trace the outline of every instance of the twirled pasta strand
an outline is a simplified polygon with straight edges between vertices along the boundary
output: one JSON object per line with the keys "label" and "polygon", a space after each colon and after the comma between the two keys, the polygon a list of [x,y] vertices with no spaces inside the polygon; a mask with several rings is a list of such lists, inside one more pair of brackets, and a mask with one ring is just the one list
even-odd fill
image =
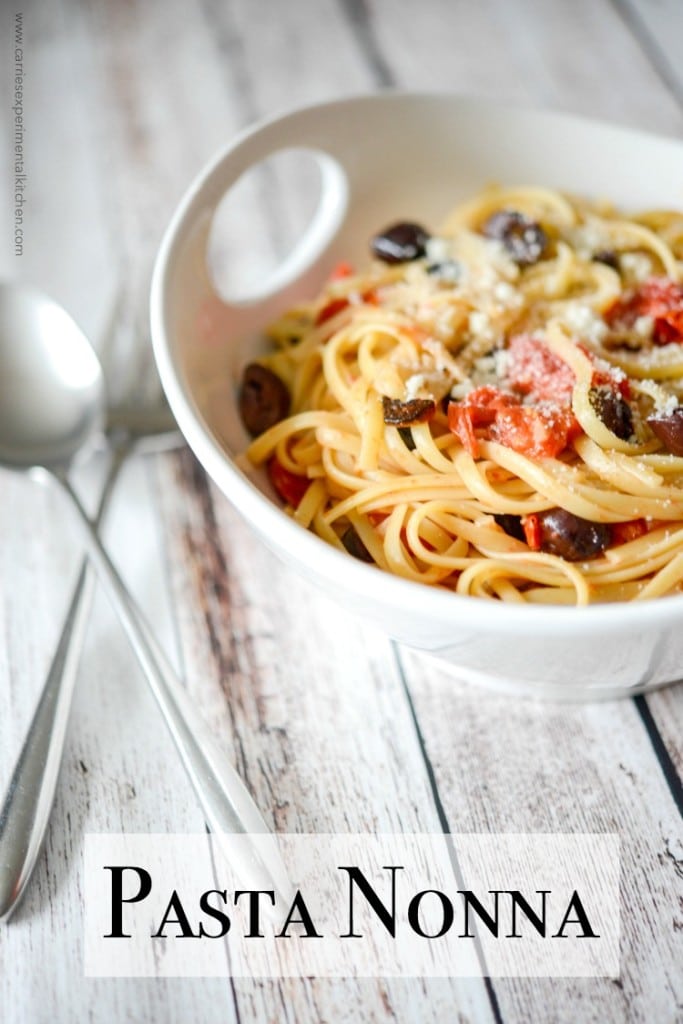
{"label": "twirled pasta strand", "polygon": [[[450,214],[440,234],[461,274],[449,288],[427,265],[372,265],[366,273],[349,275],[328,285],[324,296],[285,314],[269,332],[279,348],[269,362],[290,388],[293,412],[253,441],[247,455],[257,465],[276,457],[287,470],[312,482],[292,516],[340,549],[345,529],[352,528],[376,566],[408,579],[480,597],[523,603],[645,599],[672,592],[683,585],[683,460],[662,451],[660,442],[644,431],[626,440],[615,435],[595,410],[591,389],[597,357],[633,378],[635,400],[644,406],[683,393],[683,345],[668,345],[653,358],[626,348],[607,350],[599,330],[602,314],[632,282],[628,268],[645,259],[651,272],[679,282],[683,249],[683,216],[672,211],[657,211],[632,219],[543,188],[490,189]],[[571,407],[582,432],[559,457],[532,457],[484,435],[476,458],[450,428],[440,400],[468,381],[481,360],[515,331],[532,332],[575,375]],[[493,516],[529,516],[556,506],[591,522],[611,524],[646,519],[647,533],[615,545],[593,560],[573,563],[527,546],[501,530]],[[477,232],[488,215],[510,207],[542,222],[553,242],[551,255],[523,270]],[[382,399],[406,400],[413,395],[432,395],[436,406],[432,421],[411,425],[409,437],[384,420]],[[595,257],[595,239],[621,256],[624,274]],[[575,329],[577,307],[591,330]]]}

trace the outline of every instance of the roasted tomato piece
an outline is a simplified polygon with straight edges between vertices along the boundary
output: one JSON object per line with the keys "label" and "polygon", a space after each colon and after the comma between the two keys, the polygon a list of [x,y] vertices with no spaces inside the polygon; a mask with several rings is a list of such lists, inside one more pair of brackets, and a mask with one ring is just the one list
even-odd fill
{"label": "roasted tomato piece", "polygon": [[647,280],[634,289],[630,290],[615,301],[605,314],[605,321],[616,331],[632,329],[638,317],[650,316],[653,321],[652,341],[659,346],[674,342],[683,342],[683,286],[667,277],[654,277]]}
{"label": "roasted tomato piece", "polygon": [[556,456],[566,448],[570,441],[580,433],[581,429],[570,409],[548,403],[543,405],[530,407],[520,406],[507,408],[500,411],[490,429],[491,438],[516,451],[532,458],[551,458]]}
{"label": "roasted tomato piece", "polygon": [[492,386],[487,385],[474,389],[466,397],[463,403],[473,411],[475,426],[485,426],[491,424],[495,419],[498,412],[503,409],[520,404],[520,398],[515,395]]}
{"label": "roasted tomato piece", "polygon": [[522,334],[511,337],[507,350],[506,380],[514,390],[537,401],[549,400],[559,404],[571,405],[575,376],[570,367],[543,342],[529,335]]}
{"label": "roasted tomato piece", "polygon": [[[632,389],[628,376],[614,368],[610,373],[594,370],[591,383],[592,388],[598,388],[606,386],[610,387],[613,391],[617,392],[627,401],[632,398]],[[589,357],[590,353],[584,350]]]}
{"label": "roasted tomato piece", "polygon": [[478,442],[474,432],[476,428],[489,427],[495,422],[499,411],[508,407],[518,405],[520,400],[517,396],[504,392],[492,386],[484,386],[471,391],[461,403],[451,402],[448,407],[448,427],[459,439],[465,448],[474,458],[478,457],[479,451]]}
{"label": "roasted tomato piece", "polygon": [[523,532],[523,536],[529,548],[533,551],[541,551],[541,526],[540,519],[538,514],[531,514],[521,518],[521,523]]}
{"label": "roasted tomato piece", "polygon": [[660,345],[683,342],[683,306],[682,308],[672,309],[655,317],[653,327],[653,340]]}
{"label": "roasted tomato piece", "polygon": [[286,503],[294,508],[298,507],[311,482],[308,478],[293,473],[281,464],[277,457],[273,455],[268,463],[268,473],[275,490]]}
{"label": "roasted tomato piece", "polygon": [[340,261],[333,269],[329,278],[331,281],[340,280],[353,275],[354,273],[354,268],[348,261]]}
{"label": "roasted tomato piece", "polygon": [[378,302],[377,293],[371,289],[361,295],[355,294],[353,298],[342,296],[332,299],[322,306],[317,315],[314,322],[316,327],[335,316],[349,306],[361,302],[376,305]]}
{"label": "roasted tomato piece", "polygon": [[522,404],[519,396],[488,386],[473,390],[462,403],[451,402],[448,408],[448,428],[457,435],[464,446],[475,459],[479,453],[475,428],[487,428],[485,436],[532,458],[553,457],[560,453],[582,431],[570,408],[550,402],[527,406]]}
{"label": "roasted tomato piece", "polygon": [[612,545],[618,545],[627,543],[638,538],[648,532],[648,525],[645,519],[639,518],[629,521],[615,523],[611,525],[611,541]]}
{"label": "roasted tomato piece", "polygon": [[318,326],[335,316],[343,310],[349,305],[348,299],[344,297],[340,297],[331,300],[322,307],[318,313],[315,320],[315,325]]}
{"label": "roasted tomato piece", "polygon": [[451,402],[448,408],[448,425],[451,432],[456,435],[465,449],[473,458],[477,458],[479,454],[479,447],[477,438],[474,431],[473,410],[460,403]]}

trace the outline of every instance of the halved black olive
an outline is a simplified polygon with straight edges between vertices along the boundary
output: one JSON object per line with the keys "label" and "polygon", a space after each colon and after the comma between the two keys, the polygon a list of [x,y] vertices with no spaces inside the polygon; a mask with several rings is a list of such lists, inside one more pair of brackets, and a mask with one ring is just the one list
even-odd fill
{"label": "halved black olive", "polygon": [[507,534],[512,537],[523,542],[526,540],[524,531],[521,520],[521,516],[513,514],[494,514],[494,520],[503,530]]}
{"label": "halved black olive", "polygon": [[540,224],[519,211],[511,210],[500,210],[489,217],[482,227],[482,232],[486,237],[500,241],[513,260],[520,266],[527,266],[535,264],[545,255],[548,247],[548,237]]}
{"label": "halved black olive", "polygon": [[242,420],[246,428],[253,437],[260,434],[286,417],[290,407],[290,396],[286,385],[273,371],[258,363],[251,363],[245,368],[239,394],[239,409]]}
{"label": "halved black olive", "polygon": [[553,508],[538,514],[541,550],[561,557],[568,561],[584,561],[599,555],[611,543],[611,531],[609,525],[583,519],[566,510],[559,508]]}
{"label": "halved black olive", "polygon": [[462,267],[456,260],[450,259],[446,259],[442,261],[431,263],[425,267],[427,274],[443,282],[452,284],[458,282],[462,275]]}
{"label": "halved black olive", "polygon": [[358,559],[365,562],[374,562],[372,556],[368,551],[365,545],[355,529],[351,524],[341,537],[342,543],[349,554]]}
{"label": "halved black olive", "polygon": [[633,435],[633,415],[630,405],[618,392],[609,387],[595,387],[590,389],[589,399],[597,415],[609,430],[619,438],[626,441]]}
{"label": "halved black olive", "polygon": [[385,229],[373,237],[370,244],[372,252],[376,257],[386,263],[394,264],[416,260],[426,255],[426,245],[430,237],[429,233],[420,225],[412,222],[400,222]]}
{"label": "halved black olive", "polygon": [[617,271],[620,269],[619,260],[617,253],[614,250],[604,249],[593,253],[591,257],[592,261],[601,263]]}
{"label": "halved black olive", "polygon": [[653,432],[663,444],[669,453],[679,456],[683,456],[683,406],[679,406],[667,415],[656,414],[648,418],[647,422]]}
{"label": "halved black olive", "polygon": [[430,399],[412,399],[405,402],[383,396],[382,401],[384,422],[389,425],[402,426],[409,426],[427,422],[435,415],[435,402]]}
{"label": "halved black olive", "polygon": [[403,442],[408,449],[408,450],[412,451],[416,449],[416,444],[410,427],[398,427],[398,432]]}

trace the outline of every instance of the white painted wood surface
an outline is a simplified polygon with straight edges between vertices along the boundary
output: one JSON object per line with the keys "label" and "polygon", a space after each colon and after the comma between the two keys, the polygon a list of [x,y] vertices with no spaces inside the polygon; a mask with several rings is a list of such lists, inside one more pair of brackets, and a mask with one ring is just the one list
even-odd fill
{"label": "white painted wood surface", "polygon": [[[96,601],[83,660],[53,822],[31,890],[11,925],[0,929],[0,1020],[5,1024],[48,1021],[145,1022],[293,1021],[670,1022],[683,1020],[681,771],[683,767],[683,687],[633,702],[560,708],[510,702],[469,688],[416,654],[401,651],[356,620],[332,608],[257,543],[186,452],[131,464],[121,482],[108,535],[114,557],[164,643],[184,667],[191,693],[277,830],[618,831],[622,838],[622,975],[621,980],[357,981],[85,980],[82,970],[81,854],[85,831],[202,831],[203,821],[118,625],[103,598]],[[447,0],[168,0],[20,0],[2,7],[3,130],[10,130],[10,47],[15,9],[24,11],[28,190],[25,255],[13,257],[7,201],[3,207],[0,273],[40,284],[66,305],[105,352],[114,393],[155,392],[147,345],[146,298],[151,264],[161,232],[187,182],[218,146],[253,119],[298,104],[383,86],[452,89],[585,113],[674,134],[683,132],[682,14],[677,0],[471,0],[456,5]],[[79,541],[58,495],[3,472],[0,489],[0,787],[9,774],[53,648],[79,559]],[[81,470],[77,480],[92,500],[100,466]],[[9,150],[0,153],[4,194],[9,194]],[[118,323],[111,345],[103,340],[114,305]],[[150,371],[139,387],[141,364]]]}

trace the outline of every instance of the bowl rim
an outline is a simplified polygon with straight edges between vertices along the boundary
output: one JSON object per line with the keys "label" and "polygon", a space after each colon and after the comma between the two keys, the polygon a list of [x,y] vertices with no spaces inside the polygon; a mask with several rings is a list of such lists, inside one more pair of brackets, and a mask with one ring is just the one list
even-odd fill
{"label": "bowl rim", "polygon": [[[452,102],[456,107],[476,109],[490,116],[504,114],[533,119],[539,123],[563,121],[578,128],[597,128],[620,136],[683,145],[678,138],[564,111],[552,111],[458,92],[392,89],[373,92],[361,92],[334,99],[293,107],[248,125],[215,153],[189,184],[164,231],[155,260],[150,291],[150,319],[152,346],[163,388],[182,434],[210,477],[269,547],[298,551],[296,560],[303,571],[312,565],[314,574],[344,584],[345,590],[402,612],[419,607],[419,617],[481,632],[515,635],[541,631],[549,636],[594,635],[609,631],[620,632],[652,626],[662,629],[683,620],[683,594],[637,602],[610,602],[581,606],[531,604],[521,605],[477,598],[393,575],[348,556],[295,522],[247,477],[208,429],[177,364],[167,332],[168,285],[174,262],[201,206],[201,195],[229,156],[251,138],[300,118],[366,104],[413,102]],[[270,534],[279,538],[271,545],[268,540]]]}

